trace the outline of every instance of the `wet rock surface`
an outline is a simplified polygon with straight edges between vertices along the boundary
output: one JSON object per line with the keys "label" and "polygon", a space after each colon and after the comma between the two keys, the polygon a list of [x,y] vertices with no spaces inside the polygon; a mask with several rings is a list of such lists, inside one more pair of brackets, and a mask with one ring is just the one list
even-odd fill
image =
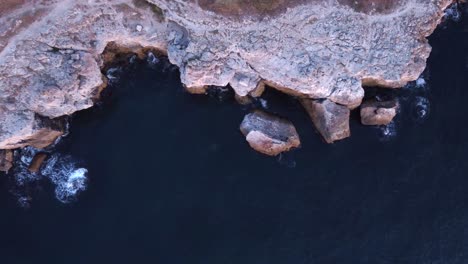
{"label": "wet rock surface", "polygon": [[114,51],[131,52],[141,55],[150,47],[168,55],[171,62],[180,68],[181,79],[189,91],[205,94],[207,86],[232,86],[238,97],[253,96],[266,84],[293,96],[330,101],[353,109],[360,105],[364,94],[363,85],[375,85],[396,88],[418,78],[424,68],[431,49],[426,39],[433,31],[442,18],[444,10],[453,0],[416,0],[402,1],[370,0],[362,1],[340,0],[309,1],[295,0],[258,1],[249,6],[245,0],[226,1],[220,0],[187,1],[183,0],[105,0],[101,1],[7,0],[0,8],[0,98],[0,149],[11,149],[30,145],[40,148],[50,143],[61,134],[38,125],[44,118],[53,119],[91,107],[107,82],[101,73],[106,63],[116,58],[112,55],[102,54],[109,45],[117,47]]}
{"label": "wet rock surface", "polygon": [[399,104],[397,100],[381,101],[374,100],[370,100],[365,102],[361,105],[360,112],[361,120],[362,124],[367,125],[386,125],[390,124],[398,112]]}
{"label": "wet rock surface", "polygon": [[288,120],[257,110],[245,116],[240,128],[250,146],[257,151],[266,155],[275,156],[281,153],[300,146],[300,141],[299,136],[293,124]]}
{"label": "wet rock surface", "polygon": [[302,99],[301,102],[304,107],[311,118],[317,130],[322,136],[327,143],[332,143],[336,141],[341,140],[350,136],[350,129],[349,125],[350,111],[347,107],[337,104],[329,100],[320,100]]}
{"label": "wet rock surface", "polygon": [[47,153],[42,152],[37,154],[36,154],[29,165],[28,169],[31,173],[35,173],[39,172],[45,160],[47,159],[48,155]]}

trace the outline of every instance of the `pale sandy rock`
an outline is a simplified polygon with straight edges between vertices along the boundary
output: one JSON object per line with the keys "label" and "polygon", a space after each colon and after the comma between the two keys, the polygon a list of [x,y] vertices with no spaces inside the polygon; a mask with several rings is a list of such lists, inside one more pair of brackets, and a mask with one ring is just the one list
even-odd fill
{"label": "pale sandy rock", "polygon": [[332,143],[336,141],[341,140],[350,136],[350,129],[349,125],[350,111],[346,106],[339,105],[329,100],[324,100],[302,99],[301,102],[311,118],[317,130],[322,136],[327,143]]}
{"label": "pale sandy rock", "polygon": [[369,100],[364,102],[361,106],[360,111],[361,120],[362,124],[367,125],[387,125],[392,122],[392,121],[397,114],[399,106],[398,102],[396,100],[382,101],[373,100]]}
{"label": "pale sandy rock", "polygon": [[257,151],[266,155],[275,156],[283,152],[296,148],[300,146],[300,141],[299,136],[293,124],[289,121],[264,112],[257,110],[245,116],[240,128],[250,146]]}

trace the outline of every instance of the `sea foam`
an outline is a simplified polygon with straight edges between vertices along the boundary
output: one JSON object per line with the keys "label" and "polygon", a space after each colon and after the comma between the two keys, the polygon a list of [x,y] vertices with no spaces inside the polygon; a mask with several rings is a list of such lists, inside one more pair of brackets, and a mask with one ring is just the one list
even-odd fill
{"label": "sea foam", "polygon": [[56,199],[63,203],[68,203],[74,201],[79,193],[87,189],[87,177],[88,169],[78,166],[76,161],[71,156],[54,153],[49,153],[49,157],[44,163],[41,170],[38,173],[30,172],[28,168],[35,155],[41,151],[31,147],[26,147],[16,153],[16,162],[13,175],[15,186],[12,192],[17,198],[19,204],[24,207],[28,207],[32,199],[30,192],[29,194],[30,187],[39,184],[44,180],[48,180],[55,186],[55,195]]}

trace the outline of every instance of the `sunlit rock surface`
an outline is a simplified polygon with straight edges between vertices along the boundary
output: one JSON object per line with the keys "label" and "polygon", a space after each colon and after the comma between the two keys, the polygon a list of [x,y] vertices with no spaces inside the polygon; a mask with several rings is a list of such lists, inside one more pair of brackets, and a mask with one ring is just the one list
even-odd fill
{"label": "sunlit rock surface", "polygon": [[[100,71],[108,58],[101,55],[110,42],[124,51],[146,51],[141,47],[151,47],[167,53],[171,62],[180,67],[181,79],[186,86],[200,92],[210,85],[220,86],[231,85],[239,97],[257,94],[265,84],[295,96],[326,100],[350,108],[359,106],[364,94],[362,85],[377,85],[397,88],[417,78],[423,70],[431,49],[426,39],[434,30],[452,0],[413,0],[401,1],[379,0],[271,0],[248,1],[244,0],[96,0],[86,1],[64,0],[5,0],[0,7],[0,149],[10,149],[31,145],[41,148],[58,135],[47,133],[38,124],[49,118],[57,118],[90,107],[107,82]],[[36,144],[42,137],[49,138],[40,144]]]}
{"label": "sunlit rock surface", "polygon": [[267,155],[274,156],[286,151],[296,148],[300,146],[300,141],[299,136],[293,124],[289,121],[275,116],[262,111],[257,110],[245,116],[240,128],[250,146],[257,151]]}
{"label": "sunlit rock surface", "polygon": [[398,102],[396,100],[382,101],[370,100],[365,102],[361,105],[360,112],[361,120],[362,124],[367,125],[388,125],[394,118],[397,114],[399,106]]}

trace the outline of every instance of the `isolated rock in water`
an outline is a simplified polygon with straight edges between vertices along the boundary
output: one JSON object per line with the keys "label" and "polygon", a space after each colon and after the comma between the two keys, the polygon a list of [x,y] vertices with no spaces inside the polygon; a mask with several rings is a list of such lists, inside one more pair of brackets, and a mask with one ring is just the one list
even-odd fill
{"label": "isolated rock in water", "polygon": [[384,101],[370,100],[363,103],[360,110],[361,120],[362,124],[367,125],[387,125],[392,122],[398,111],[399,105],[396,100]]}
{"label": "isolated rock in water", "polygon": [[0,171],[4,172],[8,172],[13,166],[13,151],[11,150],[0,150]]}
{"label": "isolated rock in water", "polygon": [[345,106],[339,105],[329,100],[320,100],[302,99],[301,102],[311,118],[316,128],[322,136],[327,143],[332,143],[335,141],[340,140],[346,138],[350,136],[349,120],[350,116],[350,110]]}
{"label": "isolated rock in water", "polygon": [[41,152],[36,154],[29,165],[28,169],[31,173],[35,173],[39,172],[40,169],[46,159],[47,159],[48,155],[47,153]]}
{"label": "isolated rock in water", "polygon": [[299,136],[293,124],[289,121],[264,112],[257,110],[245,116],[245,117],[240,127],[241,132],[243,133],[250,146],[257,151],[267,155],[274,156],[300,146],[300,141]]}

